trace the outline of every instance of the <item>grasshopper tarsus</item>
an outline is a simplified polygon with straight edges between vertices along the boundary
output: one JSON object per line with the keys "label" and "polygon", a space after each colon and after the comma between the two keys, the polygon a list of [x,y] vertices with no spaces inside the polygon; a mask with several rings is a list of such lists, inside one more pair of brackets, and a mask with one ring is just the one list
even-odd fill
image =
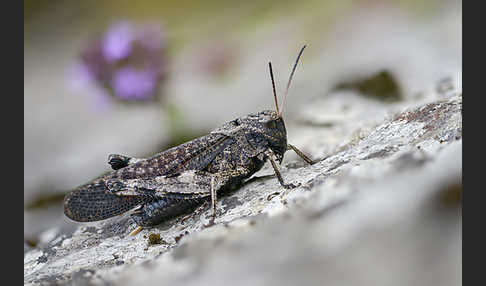
{"label": "grasshopper tarsus", "polygon": [[296,184],[290,183],[288,184],[286,184],[282,186],[286,189],[293,189],[298,187],[302,184],[298,183]]}
{"label": "grasshopper tarsus", "polygon": [[205,223],[204,226],[206,228],[208,228],[215,225],[215,220],[212,216],[206,225]]}

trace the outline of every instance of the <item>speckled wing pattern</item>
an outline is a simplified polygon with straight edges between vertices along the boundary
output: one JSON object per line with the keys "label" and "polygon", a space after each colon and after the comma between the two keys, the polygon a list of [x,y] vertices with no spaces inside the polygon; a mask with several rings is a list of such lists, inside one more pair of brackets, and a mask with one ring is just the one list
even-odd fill
{"label": "speckled wing pattern", "polygon": [[210,162],[225,148],[234,142],[233,138],[227,135],[210,133],[206,135],[159,153],[147,159],[128,166],[119,170],[110,173],[105,179],[147,179],[164,175],[174,175],[189,170],[204,170]]}

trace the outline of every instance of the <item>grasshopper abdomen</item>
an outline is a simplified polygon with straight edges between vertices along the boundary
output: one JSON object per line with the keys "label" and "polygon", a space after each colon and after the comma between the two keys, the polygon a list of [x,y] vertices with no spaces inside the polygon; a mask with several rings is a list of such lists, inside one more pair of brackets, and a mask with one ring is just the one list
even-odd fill
{"label": "grasshopper abdomen", "polygon": [[157,225],[165,221],[169,220],[182,214],[189,213],[202,203],[210,198],[191,199],[171,198],[168,197],[144,204],[140,209],[131,214],[132,219],[140,226],[144,227],[148,227]]}

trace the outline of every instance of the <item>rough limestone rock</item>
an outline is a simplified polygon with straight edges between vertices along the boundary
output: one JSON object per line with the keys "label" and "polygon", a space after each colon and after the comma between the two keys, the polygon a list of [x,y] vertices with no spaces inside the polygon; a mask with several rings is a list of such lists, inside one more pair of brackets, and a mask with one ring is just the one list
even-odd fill
{"label": "rough limestone rock", "polygon": [[286,182],[301,183],[299,187],[289,190],[281,187],[268,164],[236,192],[220,198],[217,205],[218,211],[215,226],[207,227],[210,209],[181,225],[171,221],[150,229],[145,229],[136,236],[127,236],[136,227],[127,215],[94,223],[81,224],[68,235],[57,227],[42,234],[40,246],[35,248],[24,246],[24,285],[65,285],[245,285],[460,285],[462,278],[461,194],[462,188],[462,90],[454,87],[443,89],[443,81],[436,91],[430,91],[416,97],[390,103],[364,97],[356,92],[339,91],[310,102],[308,109],[288,120],[289,141],[300,147],[318,162],[310,167],[289,151],[282,165],[282,173]]}

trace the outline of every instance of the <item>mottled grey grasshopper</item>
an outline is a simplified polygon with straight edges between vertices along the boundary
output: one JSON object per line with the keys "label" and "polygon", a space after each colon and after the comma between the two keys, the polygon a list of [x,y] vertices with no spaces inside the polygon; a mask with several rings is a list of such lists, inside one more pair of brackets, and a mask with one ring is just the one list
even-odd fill
{"label": "mottled grey grasshopper", "polygon": [[[309,164],[314,163],[293,145],[287,143],[287,135],[285,125],[278,104],[271,63],[269,63],[276,111],[267,110],[247,115],[228,122],[206,135],[167,150],[146,159],[132,158],[120,155],[110,155],[108,161],[113,170],[87,184],[83,185],[66,195],[64,202],[64,211],[66,216],[76,221],[84,222],[102,220],[135,209],[131,216],[140,227],[153,226],[167,220],[195,210],[196,206],[205,207],[211,202],[213,223],[216,213],[216,204],[217,194],[235,187],[261,169],[266,161],[270,160],[278,180],[283,187],[292,189],[296,185],[284,183],[277,161],[281,164],[285,151],[292,149]],[[289,78],[284,97],[284,104],[295,69],[305,46],[300,51]]]}

